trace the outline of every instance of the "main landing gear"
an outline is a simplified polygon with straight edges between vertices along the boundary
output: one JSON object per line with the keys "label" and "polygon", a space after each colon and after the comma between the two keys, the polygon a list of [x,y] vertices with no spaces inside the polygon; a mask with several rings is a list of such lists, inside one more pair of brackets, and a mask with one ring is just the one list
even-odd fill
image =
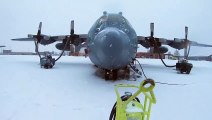
{"label": "main landing gear", "polygon": [[185,59],[178,61],[178,63],[176,63],[176,70],[180,72],[181,74],[184,73],[189,74],[193,66],[191,63],[187,63],[189,62]]}
{"label": "main landing gear", "polygon": [[53,58],[52,57],[50,54],[46,55],[45,57],[41,57],[40,60],[40,64],[41,68],[44,67],[45,69],[52,68],[55,64],[55,59]]}

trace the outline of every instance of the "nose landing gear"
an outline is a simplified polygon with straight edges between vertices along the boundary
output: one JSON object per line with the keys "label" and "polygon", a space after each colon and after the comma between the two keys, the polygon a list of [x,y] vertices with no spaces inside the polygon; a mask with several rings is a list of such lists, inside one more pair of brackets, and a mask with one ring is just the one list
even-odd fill
{"label": "nose landing gear", "polygon": [[105,69],[104,72],[104,76],[105,80],[116,80],[120,77],[123,79],[129,79],[130,74],[130,70],[129,67],[124,67],[126,68],[119,69],[109,70]]}
{"label": "nose landing gear", "polygon": [[113,70],[105,70],[105,80],[109,80],[111,77],[114,81],[115,80],[117,79],[118,71],[117,69]]}

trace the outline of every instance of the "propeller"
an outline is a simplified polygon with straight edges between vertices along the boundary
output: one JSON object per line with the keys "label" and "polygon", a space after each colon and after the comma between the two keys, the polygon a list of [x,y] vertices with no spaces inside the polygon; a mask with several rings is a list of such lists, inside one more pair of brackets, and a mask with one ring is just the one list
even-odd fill
{"label": "propeller", "polygon": [[[184,53],[184,58],[187,59],[189,54],[190,48],[190,46],[188,38],[188,28],[189,27],[185,26],[185,38],[184,40],[185,44]],[[189,46],[189,52],[188,49],[188,44]]]}
{"label": "propeller", "polygon": [[70,25],[71,30],[70,31],[70,35],[74,35],[74,20],[71,21],[71,27]]}
{"label": "propeller", "polygon": [[52,43],[56,41],[55,39],[51,39],[51,36],[45,35],[41,33],[42,26],[42,22],[40,22],[39,25],[38,30],[36,35],[28,34],[28,38],[33,38],[36,43],[38,44],[39,43],[43,45],[47,45]]}
{"label": "propeller", "polygon": [[155,42],[154,33],[154,23],[150,23],[150,37],[148,38],[150,43],[151,48],[150,46],[150,52],[156,51],[154,49],[155,44],[154,46]]}
{"label": "propeller", "polygon": [[75,52],[73,45],[75,45],[75,41],[78,37],[79,39],[79,35],[74,34],[74,20],[72,20],[70,26],[70,35],[65,37],[63,40],[63,43],[58,43],[55,45],[57,49],[62,50],[62,52],[59,57],[54,61],[56,61],[60,59],[64,52],[65,51],[69,51],[70,49],[71,52]]}
{"label": "propeller", "polygon": [[75,44],[77,42],[75,40],[79,38],[79,35],[75,34],[74,31],[74,20],[72,20],[71,23],[70,38],[70,40],[71,44]]}
{"label": "propeller", "polygon": [[150,52],[155,53],[159,53],[157,52],[162,53],[166,53],[168,50],[168,48],[163,46],[161,46],[160,38],[158,38],[154,37],[154,23],[150,23],[150,37],[146,37],[146,39],[149,43],[150,48]]}
{"label": "propeller", "polygon": [[34,38],[38,39],[36,40],[38,44],[39,43],[41,42],[41,39],[45,38],[43,37],[45,36],[41,35],[42,23],[41,21],[39,24],[37,35],[34,36]]}
{"label": "propeller", "polygon": [[195,43],[195,42],[188,40],[188,28],[189,27],[185,26],[185,38],[184,39],[174,38],[174,40],[173,44],[170,44],[170,46],[178,49],[184,49],[184,59],[187,59],[189,54],[190,50],[191,43]]}
{"label": "propeller", "polygon": [[[75,34],[74,31],[74,20],[72,20],[70,26],[70,35],[65,37],[66,38],[64,38],[62,43],[58,43],[56,44],[56,48],[60,50],[65,50],[69,51],[71,49],[71,45],[69,44],[78,45],[76,40],[79,38],[79,35]],[[72,52],[74,52],[73,49]]]}
{"label": "propeller", "polygon": [[39,25],[37,35],[40,35],[41,33],[42,26],[42,22],[40,22]]}
{"label": "propeller", "polygon": [[150,34],[152,38],[154,35],[154,23],[150,23]]}
{"label": "propeller", "polygon": [[188,28],[189,27],[185,26],[185,38],[187,41],[188,33]]}
{"label": "propeller", "polygon": [[35,42],[34,40],[35,44],[35,51],[41,59],[41,56],[39,52],[38,47],[39,44],[37,44],[41,42],[41,39],[45,38],[43,37],[45,36],[41,35],[42,23],[41,21],[39,24],[37,35],[28,35],[28,37],[32,37],[35,38]]}

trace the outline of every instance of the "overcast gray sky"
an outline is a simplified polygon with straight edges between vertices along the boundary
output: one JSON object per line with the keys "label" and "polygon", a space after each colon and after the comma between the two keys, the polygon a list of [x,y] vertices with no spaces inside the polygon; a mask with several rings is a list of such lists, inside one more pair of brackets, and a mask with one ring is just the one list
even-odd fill
{"label": "overcast gray sky", "polygon": [[[26,37],[30,33],[36,34],[38,25],[41,20],[43,23],[42,33],[49,35],[58,35],[69,34],[70,30],[70,20],[75,19],[75,33],[87,33],[95,20],[101,16],[103,11],[118,13],[118,12],[122,11],[124,16],[128,19],[136,31],[138,35],[149,36],[149,22],[155,22],[155,36],[172,39],[175,37],[184,38],[184,29],[185,25],[189,27],[189,39],[201,43],[212,44],[212,38],[210,38],[212,34],[212,0],[107,0],[103,1],[99,0],[0,0],[0,30],[1,36],[0,45],[7,45],[6,49],[11,49],[14,51],[34,51],[34,42],[14,42],[9,39],[15,38]],[[191,53],[192,55],[199,54],[207,55],[212,54],[212,48],[201,48],[193,47]],[[42,50],[55,50],[54,45],[50,45],[46,48],[42,48]]]}

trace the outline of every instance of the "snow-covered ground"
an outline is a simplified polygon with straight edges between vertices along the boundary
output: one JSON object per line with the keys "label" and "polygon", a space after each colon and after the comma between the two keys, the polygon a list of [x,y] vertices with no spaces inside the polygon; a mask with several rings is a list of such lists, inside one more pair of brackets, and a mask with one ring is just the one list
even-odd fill
{"label": "snow-covered ground", "polygon": [[[114,90],[114,85],[121,83],[139,84],[144,78],[144,76],[136,81],[119,80],[117,81],[106,81],[97,75],[98,71],[90,61],[89,58],[79,57],[62,57],[56,64],[53,69],[41,69],[39,65],[39,60],[37,56],[0,56],[0,120],[108,120],[111,109],[116,100],[116,96]],[[145,59],[139,59],[147,76],[154,79],[155,81],[182,84],[189,84],[184,86],[172,86],[157,84],[154,90],[156,96],[157,102],[156,104],[152,106],[151,120],[211,120],[212,100],[212,62],[200,61],[192,61],[194,67],[189,75],[185,74],[177,74],[176,71],[171,68],[165,68],[159,60]],[[172,61],[166,60],[167,64],[175,64],[176,61]]]}

